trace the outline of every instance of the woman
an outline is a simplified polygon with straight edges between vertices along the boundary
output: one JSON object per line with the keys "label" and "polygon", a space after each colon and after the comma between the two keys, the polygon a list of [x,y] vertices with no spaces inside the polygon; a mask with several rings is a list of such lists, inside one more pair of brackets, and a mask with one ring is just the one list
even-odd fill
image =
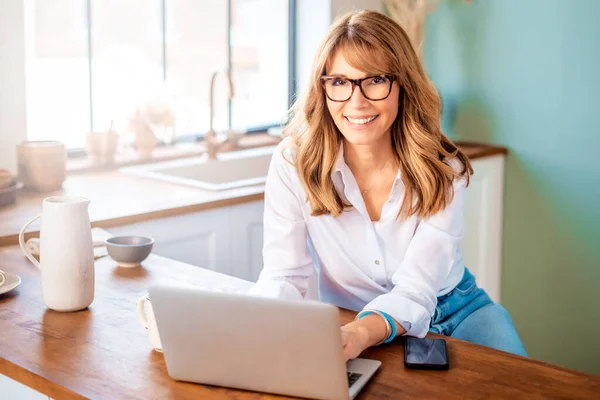
{"label": "woman", "polygon": [[264,226],[264,268],[251,293],[295,299],[305,296],[309,278],[317,267],[321,300],[360,312],[354,321],[342,327],[342,339],[346,360],[357,357],[365,348],[394,339],[398,335],[425,336],[428,330],[521,355],[526,354],[508,313],[475,284],[475,279],[464,266],[460,246],[463,233],[463,202],[472,169],[467,158],[440,130],[440,100],[402,28],[385,15],[370,10],[346,14],[332,26],[315,58],[309,88],[292,110],[293,119],[286,130],[287,136],[274,154],[266,184]]}

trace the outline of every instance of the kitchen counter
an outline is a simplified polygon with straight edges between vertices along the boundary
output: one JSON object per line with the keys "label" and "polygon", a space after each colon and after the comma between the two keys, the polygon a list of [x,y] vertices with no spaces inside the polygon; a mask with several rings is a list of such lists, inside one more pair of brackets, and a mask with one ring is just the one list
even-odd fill
{"label": "kitchen counter", "polygon": [[[110,171],[80,173],[69,175],[61,190],[43,193],[22,190],[19,194],[16,203],[0,209],[0,246],[18,243],[18,232],[31,219],[40,213],[43,199],[50,196],[66,195],[87,197],[91,200],[89,211],[93,226],[106,228],[225,206],[263,199],[264,185],[215,192],[149,179],[144,179],[124,174],[116,170]],[[507,153],[506,149],[501,147],[462,142],[458,142],[460,147],[470,159],[474,159]],[[33,231],[39,228],[32,224]]]}
{"label": "kitchen counter", "polygon": [[[114,399],[190,399],[205,398],[228,399],[277,399],[281,397],[173,381],[168,375],[162,354],[152,351],[145,331],[137,318],[136,301],[145,294],[149,285],[158,282],[226,286],[244,289],[250,286],[249,282],[152,255],[143,263],[143,267],[129,269],[117,268],[112,260],[106,257],[96,261],[96,293],[94,301],[87,310],[70,313],[60,313],[46,309],[42,302],[38,270],[26,260],[17,246],[0,247],[0,266],[7,271],[20,275],[24,282],[16,289],[0,297],[0,373],[55,399],[109,398]],[[382,361],[382,366],[359,395],[359,399],[401,398],[450,399],[477,398],[545,398],[594,399],[600,391],[600,377],[559,367],[446,337],[450,366],[449,371],[418,371],[406,369],[403,364],[404,345],[402,339],[367,350],[362,356]],[[341,310],[341,324],[350,321],[355,314],[346,310]]]}

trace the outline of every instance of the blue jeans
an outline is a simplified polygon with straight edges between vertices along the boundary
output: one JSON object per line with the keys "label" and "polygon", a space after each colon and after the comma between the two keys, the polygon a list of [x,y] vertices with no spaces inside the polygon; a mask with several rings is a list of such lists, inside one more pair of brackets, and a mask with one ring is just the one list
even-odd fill
{"label": "blue jeans", "polygon": [[494,303],[483,289],[477,287],[475,278],[466,268],[461,282],[450,292],[438,298],[438,303],[431,321],[430,331],[455,338],[523,356],[527,355],[509,314],[501,305]]}

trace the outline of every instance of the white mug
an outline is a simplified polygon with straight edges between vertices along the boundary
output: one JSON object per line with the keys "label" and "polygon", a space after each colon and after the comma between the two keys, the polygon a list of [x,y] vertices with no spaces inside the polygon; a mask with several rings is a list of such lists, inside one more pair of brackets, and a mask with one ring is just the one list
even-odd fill
{"label": "white mug", "polygon": [[[138,304],[138,315],[144,327],[148,330],[149,340],[151,345],[153,349],[159,352],[162,352],[162,346],[153,310],[150,298],[147,295],[139,299]],[[146,312],[145,307],[146,302],[148,305],[148,312]]]}
{"label": "white mug", "polygon": [[4,273],[1,269],[0,271],[0,287],[2,287],[6,282],[7,278],[5,272]]}

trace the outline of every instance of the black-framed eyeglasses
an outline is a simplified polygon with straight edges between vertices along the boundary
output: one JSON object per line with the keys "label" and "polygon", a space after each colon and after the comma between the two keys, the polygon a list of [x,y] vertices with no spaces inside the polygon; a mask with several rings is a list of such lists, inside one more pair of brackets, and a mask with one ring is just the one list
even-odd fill
{"label": "black-framed eyeglasses", "polygon": [[350,79],[345,77],[324,75],[320,79],[326,95],[331,101],[338,102],[344,102],[349,100],[352,96],[355,86],[359,87],[363,96],[369,100],[374,101],[384,100],[390,95],[393,82],[398,78],[390,74],[383,74],[357,79]]}

